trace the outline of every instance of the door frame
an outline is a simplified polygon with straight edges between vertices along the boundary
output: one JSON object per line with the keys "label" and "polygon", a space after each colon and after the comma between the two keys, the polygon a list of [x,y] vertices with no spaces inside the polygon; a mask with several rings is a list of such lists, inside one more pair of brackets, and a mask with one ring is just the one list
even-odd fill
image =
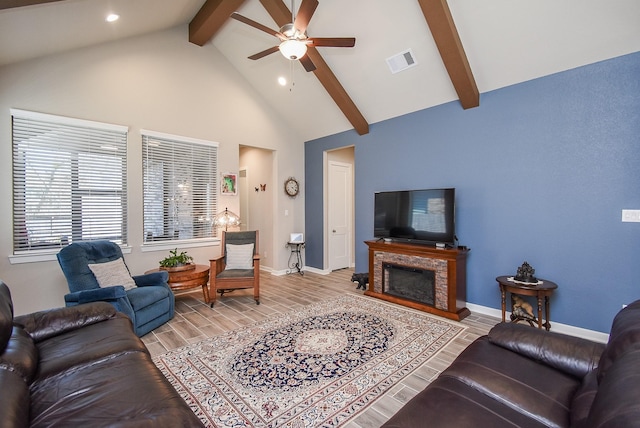
{"label": "door frame", "polygon": [[[330,238],[329,215],[328,216],[330,194],[329,193],[329,153],[336,151],[348,149],[355,150],[354,146],[346,146],[335,149],[323,151],[323,270],[330,272],[331,270],[330,264],[329,243]],[[351,163],[351,176],[350,209],[349,258],[349,266],[354,267],[355,243],[355,209],[354,205],[355,195],[355,155]],[[335,159],[335,161],[339,162],[348,163],[343,161]]]}
{"label": "door frame", "polygon": [[[238,172],[238,181],[239,207],[238,213],[241,219],[240,230],[248,230],[249,225],[250,221],[249,210],[250,206],[249,191],[249,168],[245,166],[240,166]],[[242,179],[242,171],[244,171],[244,179]]]}

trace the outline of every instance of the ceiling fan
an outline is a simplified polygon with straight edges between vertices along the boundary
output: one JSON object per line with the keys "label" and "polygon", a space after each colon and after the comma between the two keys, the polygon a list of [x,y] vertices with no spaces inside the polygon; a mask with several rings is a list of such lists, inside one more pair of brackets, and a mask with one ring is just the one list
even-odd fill
{"label": "ceiling fan", "polygon": [[341,38],[328,38],[308,37],[306,33],[306,29],[312,16],[318,5],[318,0],[302,0],[297,14],[294,18],[293,9],[293,0],[292,1],[292,22],[284,25],[277,31],[271,29],[259,23],[241,15],[235,12],[231,14],[231,18],[235,19],[278,38],[280,41],[279,45],[265,50],[248,57],[250,60],[257,60],[275,52],[280,51],[287,59],[294,60],[299,60],[307,72],[317,69],[306,53],[308,46],[319,47],[353,47],[355,44],[355,37]]}

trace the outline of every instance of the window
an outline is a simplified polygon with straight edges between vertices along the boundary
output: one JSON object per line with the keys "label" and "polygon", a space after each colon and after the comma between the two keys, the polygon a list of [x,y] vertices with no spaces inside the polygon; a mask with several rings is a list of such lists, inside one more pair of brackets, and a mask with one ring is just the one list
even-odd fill
{"label": "window", "polygon": [[127,244],[127,187],[126,182],[127,160],[127,127],[24,111],[12,109],[13,185],[13,236],[14,254],[43,249],[54,249],[74,241],[97,239],[107,239],[122,245]]}
{"label": "window", "polygon": [[217,212],[217,143],[169,135],[142,130],[144,206],[144,242],[164,241],[207,238],[215,236],[213,228],[213,218]]}

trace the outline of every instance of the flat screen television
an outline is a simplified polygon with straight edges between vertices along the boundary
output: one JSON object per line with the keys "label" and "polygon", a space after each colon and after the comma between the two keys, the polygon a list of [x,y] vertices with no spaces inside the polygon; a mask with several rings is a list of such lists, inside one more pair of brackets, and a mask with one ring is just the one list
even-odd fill
{"label": "flat screen television", "polygon": [[447,245],[453,245],[456,239],[455,234],[455,188],[445,188],[443,189],[435,189],[392,191],[376,192],[374,204],[375,209],[374,220],[374,237],[379,238],[386,238],[395,241],[412,242],[424,244],[430,244],[443,243]]}

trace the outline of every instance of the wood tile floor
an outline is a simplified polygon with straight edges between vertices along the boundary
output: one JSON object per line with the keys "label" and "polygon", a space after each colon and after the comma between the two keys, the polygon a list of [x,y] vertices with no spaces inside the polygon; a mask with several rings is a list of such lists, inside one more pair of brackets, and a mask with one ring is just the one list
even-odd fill
{"label": "wood tile floor", "polygon": [[[260,305],[256,305],[252,295],[252,290],[238,290],[218,298],[213,309],[204,303],[201,289],[195,288],[191,291],[183,292],[176,295],[176,315],[172,320],[142,338],[152,355],[159,355],[169,350],[202,340],[242,326],[254,323],[271,316],[290,311],[296,308],[347,293],[362,295],[363,290],[356,290],[356,284],[350,281],[353,270],[345,269],[322,275],[307,272],[303,275],[293,274],[282,276],[276,276],[263,272],[261,276]],[[460,352],[476,338],[487,333],[489,329],[501,320],[483,315],[471,314],[460,323],[468,327],[464,332],[420,368],[396,385],[366,410],[344,426],[350,428],[363,428],[378,427],[387,420],[418,392],[426,387],[445,368],[451,363]]]}

